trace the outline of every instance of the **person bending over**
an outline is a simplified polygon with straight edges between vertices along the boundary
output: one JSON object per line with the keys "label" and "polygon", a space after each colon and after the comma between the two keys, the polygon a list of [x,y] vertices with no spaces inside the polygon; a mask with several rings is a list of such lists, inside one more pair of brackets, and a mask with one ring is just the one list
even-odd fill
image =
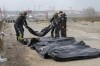
{"label": "person bending over", "polygon": [[27,26],[26,15],[27,17],[27,12],[25,10],[22,14],[21,12],[18,18],[17,17],[15,24],[14,22],[14,27],[16,32],[17,40],[20,40],[24,38],[24,30],[23,25],[26,26]]}

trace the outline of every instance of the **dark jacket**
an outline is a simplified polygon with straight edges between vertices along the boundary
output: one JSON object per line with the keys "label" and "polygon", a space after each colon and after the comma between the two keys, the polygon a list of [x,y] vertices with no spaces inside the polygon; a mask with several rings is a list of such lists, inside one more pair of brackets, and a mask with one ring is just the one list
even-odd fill
{"label": "dark jacket", "polygon": [[50,22],[51,22],[53,26],[57,26],[59,22],[58,21],[58,14],[56,14],[51,18]]}
{"label": "dark jacket", "polygon": [[66,14],[61,15],[58,19],[58,23],[60,24],[60,28],[63,28],[63,26],[66,30],[66,26],[67,18]]}
{"label": "dark jacket", "polygon": [[26,17],[24,16],[19,16],[16,20],[15,24],[16,26],[20,26],[27,25]]}
{"label": "dark jacket", "polygon": [[60,19],[61,17],[61,21],[62,25],[66,25],[67,19],[67,18],[66,14],[62,14],[64,15],[61,15]]}

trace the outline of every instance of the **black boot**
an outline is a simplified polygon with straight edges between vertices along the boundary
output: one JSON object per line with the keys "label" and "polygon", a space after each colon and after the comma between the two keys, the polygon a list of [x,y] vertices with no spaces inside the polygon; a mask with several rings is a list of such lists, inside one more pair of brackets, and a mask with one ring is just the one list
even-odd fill
{"label": "black boot", "polygon": [[53,37],[55,36],[51,34],[51,37]]}
{"label": "black boot", "polygon": [[17,39],[18,42],[18,36],[16,37]]}

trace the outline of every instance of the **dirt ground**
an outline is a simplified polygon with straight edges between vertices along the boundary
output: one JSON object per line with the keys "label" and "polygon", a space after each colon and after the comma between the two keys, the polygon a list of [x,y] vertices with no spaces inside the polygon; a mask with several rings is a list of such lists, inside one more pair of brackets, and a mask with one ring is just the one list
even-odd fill
{"label": "dirt ground", "polygon": [[[13,23],[9,23],[9,24],[7,23],[5,27],[5,30],[4,30],[6,34],[6,35],[3,40],[4,42],[5,48],[4,46],[5,50],[4,57],[5,55],[8,59],[8,61],[4,63],[0,63],[0,66],[100,66],[100,58],[91,59],[83,60],[72,61],[66,62],[57,62],[51,59],[44,59],[40,57],[38,53],[34,50],[31,49],[27,46],[23,45],[20,43],[16,41],[15,31],[13,27]],[[77,41],[83,40],[86,44],[91,46],[91,47],[100,49],[100,23],[98,22],[93,23],[89,22],[68,22],[68,31],[67,33],[69,37],[75,37]],[[48,23],[28,23],[30,27],[32,27],[34,29],[39,31],[46,26],[48,26]],[[37,37],[32,35],[27,31],[29,30],[25,29],[25,37],[31,38],[32,37]],[[50,36],[50,33],[49,33],[45,36]]]}

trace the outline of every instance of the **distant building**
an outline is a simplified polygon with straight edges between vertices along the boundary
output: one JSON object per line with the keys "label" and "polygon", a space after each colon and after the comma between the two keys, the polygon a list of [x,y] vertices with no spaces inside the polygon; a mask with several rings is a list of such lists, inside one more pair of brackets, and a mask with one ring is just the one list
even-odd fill
{"label": "distant building", "polygon": [[[35,11],[29,10],[28,13],[28,18],[27,18],[29,22],[34,22],[39,21],[43,20],[42,21],[46,20],[50,20],[54,14],[55,13],[59,11],[55,10],[50,10],[46,11],[48,10],[44,11]],[[76,10],[70,9],[68,10],[62,10],[65,14],[66,12],[67,18],[68,16],[68,20],[72,20],[72,18],[82,18],[87,16],[86,11],[85,13],[86,9],[80,10]],[[16,19],[19,14],[20,13],[23,11],[5,11],[6,15],[5,19],[7,23],[8,22],[15,22]],[[100,12],[96,12],[95,14],[96,16],[100,16]]]}

